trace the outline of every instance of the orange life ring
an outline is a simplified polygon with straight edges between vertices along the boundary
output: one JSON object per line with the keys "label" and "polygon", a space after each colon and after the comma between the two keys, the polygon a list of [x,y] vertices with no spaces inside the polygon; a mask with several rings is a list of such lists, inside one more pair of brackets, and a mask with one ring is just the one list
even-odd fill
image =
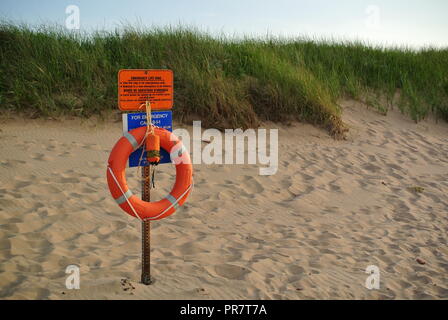
{"label": "orange life ring", "polygon": [[175,212],[176,208],[184,203],[190,192],[192,187],[192,166],[189,154],[179,139],[172,133],[162,128],[154,127],[154,133],[160,137],[160,146],[170,154],[171,160],[175,165],[176,169],[176,180],[172,191],[162,200],[155,202],[145,202],[131,192],[128,187],[126,181],[125,168],[130,154],[138,148],[145,136],[147,127],[140,127],[124,133],[123,137],[116,143],[112,150],[108,160],[107,179],[108,185],[112,196],[122,209],[130,215],[145,220],[158,220],[168,216]]}

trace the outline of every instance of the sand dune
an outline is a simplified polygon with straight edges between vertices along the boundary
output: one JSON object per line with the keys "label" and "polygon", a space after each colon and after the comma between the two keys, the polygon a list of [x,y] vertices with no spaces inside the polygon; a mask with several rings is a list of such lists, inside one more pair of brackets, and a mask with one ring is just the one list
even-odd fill
{"label": "sand dune", "polygon": [[[448,298],[448,124],[427,120],[415,124],[397,111],[382,116],[353,101],[344,101],[344,120],[351,127],[347,141],[335,141],[324,132],[309,125],[297,124],[279,127],[279,170],[274,176],[260,176],[256,165],[195,165],[195,188],[187,203],[174,216],[152,223],[152,273],[156,283],[150,286],[140,285],[140,223],[120,210],[108,192],[105,177],[106,163],[110,150],[121,134],[121,123],[110,121],[98,124],[91,120],[31,120],[27,121],[2,119],[0,129],[0,299],[183,299],[395,299]],[[159,166],[153,199],[159,199],[167,193],[173,181],[173,167]],[[71,264],[80,265],[81,290],[65,289],[65,267]],[[368,265],[377,265],[382,273],[380,290],[367,290],[364,285],[367,275],[364,271]],[[136,169],[130,169],[127,175],[134,193],[140,190]],[[419,264],[417,257],[427,263]]]}

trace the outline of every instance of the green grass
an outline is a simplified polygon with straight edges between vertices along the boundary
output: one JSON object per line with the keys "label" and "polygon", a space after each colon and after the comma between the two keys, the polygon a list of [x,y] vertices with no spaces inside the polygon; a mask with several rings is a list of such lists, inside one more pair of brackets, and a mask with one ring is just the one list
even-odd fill
{"label": "green grass", "polygon": [[341,136],[346,129],[341,120],[341,111],[337,103],[338,99],[350,97],[368,102],[384,113],[393,105],[398,105],[402,111],[417,121],[431,114],[448,121],[448,50],[430,48],[418,51],[404,48],[390,48],[374,47],[352,42],[312,41],[308,39],[290,40],[271,38],[257,40],[213,37],[192,29],[176,28],[141,30],[129,28],[119,32],[101,32],[91,35],[82,35],[67,32],[57,27],[30,28],[2,22],[0,26],[0,109],[24,112],[32,111],[36,115],[50,116],[67,114],[89,116],[117,109],[117,73],[122,68],[170,68],[175,73],[175,118],[183,122],[201,118],[204,126],[222,128],[240,127],[244,128],[257,126],[261,120],[286,121],[298,120],[326,127],[333,136]]}

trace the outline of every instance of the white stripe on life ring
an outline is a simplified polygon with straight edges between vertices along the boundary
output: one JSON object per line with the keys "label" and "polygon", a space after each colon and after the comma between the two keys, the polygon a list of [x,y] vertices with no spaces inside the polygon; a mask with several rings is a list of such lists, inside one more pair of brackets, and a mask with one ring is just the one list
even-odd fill
{"label": "white stripe on life ring", "polygon": [[129,142],[132,146],[134,151],[135,150],[139,147],[139,145],[134,136],[128,132],[126,132],[123,135]]}
{"label": "white stripe on life ring", "polygon": [[120,205],[127,201],[126,200],[130,198],[133,194],[130,189],[127,191],[121,196],[115,199],[115,201],[118,203],[116,204]]}
{"label": "white stripe on life ring", "polygon": [[178,201],[175,197],[170,194],[169,193],[166,197],[166,199],[170,201],[171,202],[173,207],[176,209],[177,209],[179,205],[178,206]]}

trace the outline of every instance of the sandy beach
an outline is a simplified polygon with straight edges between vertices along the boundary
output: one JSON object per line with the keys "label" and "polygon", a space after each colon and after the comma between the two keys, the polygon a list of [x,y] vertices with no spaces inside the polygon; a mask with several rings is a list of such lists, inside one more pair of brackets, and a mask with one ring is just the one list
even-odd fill
{"label": "sandy beach", "polygon": [[[264,127],[279,128],[279,169],[274,176],[259,176],[257,165],[194,165],[195,187],[186,204],[169,218],[152,223],[152,272],[155,282],[151,286],[140,285],[141,241],[140,222],[124,213],[110,196],[106,181],[106,165],[110,150],[122,134],[121,122],[85,120],[0,119],[0,299],[448,299],[448,123],[430,119],[415,123],[395,109],[384,116],[354,101],[344,101],[343,119],[350,129],[346,140],[335,141],[324,130],[305,124],[295,123],[290,126],[267,123]],[[153,199],[159,199],[168,193],[174,180],[174,168],[170,165],[161,165],[157,170]],[[72,263],[80,267],[80,290],[67,290],[65,268]],[[377,265],[380,271],[380,290],[368,290],[365,286],[368,265]],[[127,171],[129,186],[138,195],[141,190],[136,168]]]}

